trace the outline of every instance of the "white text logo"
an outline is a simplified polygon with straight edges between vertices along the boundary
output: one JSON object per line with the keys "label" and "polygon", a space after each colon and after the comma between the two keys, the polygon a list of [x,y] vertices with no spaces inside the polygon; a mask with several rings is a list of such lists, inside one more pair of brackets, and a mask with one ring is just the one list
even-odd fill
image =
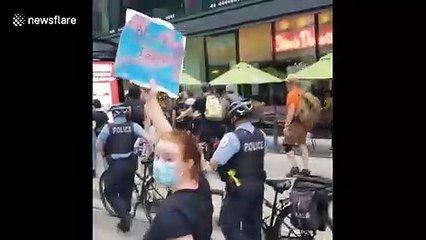
{"label": "white text logo", "polygon": [[74,17],[62,17],[58,15],[56,15],[52,17],[26,17],[22,14],[14,14],[13,19],[13,25],[18,27],[26,25],[74,25],[77,23],[77,19]]}

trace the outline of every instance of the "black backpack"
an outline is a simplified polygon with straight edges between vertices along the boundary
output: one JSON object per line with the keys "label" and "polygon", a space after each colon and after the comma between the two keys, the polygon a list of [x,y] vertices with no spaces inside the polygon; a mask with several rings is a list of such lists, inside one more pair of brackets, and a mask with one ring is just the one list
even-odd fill
{"label": "black backpack", "polygon": [[295,227],[302,230],[321,231],[325,231],[327,225],[328,215],[328,192],[332,185],[332,181],[325,178],[303,177],[297,179],[291,192],[290,193],[290,200],[291,204],[290,209],[291,216],[290,217],[291,224]]}

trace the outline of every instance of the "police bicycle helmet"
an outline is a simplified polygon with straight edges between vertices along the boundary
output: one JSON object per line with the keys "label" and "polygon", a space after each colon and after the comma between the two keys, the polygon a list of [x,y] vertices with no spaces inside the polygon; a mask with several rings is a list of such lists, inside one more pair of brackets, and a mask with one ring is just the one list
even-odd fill
{"label": "police bicycle helmet", "polygon": [[129,107],[126,105],[122,103],[114,105],[108,110],[112,113],[113,117],[114,118],[124,116],[122,117],[127,117],[127,116],[129,112]]}
{"label": "police bicycle helmet", "polygon": [[236,116],[236,117],[240,118],[244,117],[248,117],[251,113],[253,108],[253,105],[250,99],[242,99],[233,102],[230,104],[228,113],[230,117]]}

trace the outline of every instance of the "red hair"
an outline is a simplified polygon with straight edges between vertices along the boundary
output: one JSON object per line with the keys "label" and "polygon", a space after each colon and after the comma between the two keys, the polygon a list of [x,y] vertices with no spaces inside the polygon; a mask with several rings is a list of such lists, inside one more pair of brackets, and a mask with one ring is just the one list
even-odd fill
{"label": "red hair", "polygon": [[190,171],[191,177],[192,178],[197,180],[200,175],[202,171],[201,166],[201,155],[199,151],[198,146],[193,138],[187,133],[183,131],[177,130],[172,130],[174,131],[167,132],[161,135],[160,140],[168,141],[174,143],[178,145],[181,151],[184,163],[192,159],[194,163]]}

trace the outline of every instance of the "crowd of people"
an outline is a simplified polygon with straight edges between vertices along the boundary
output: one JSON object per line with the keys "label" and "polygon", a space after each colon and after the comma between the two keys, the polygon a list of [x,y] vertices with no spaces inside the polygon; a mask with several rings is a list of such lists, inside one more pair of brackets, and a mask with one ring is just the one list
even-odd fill
{"label": "crowd of people", "polygon": [[[212,220],[213,208],[209,183],[204,176],[204,171],[216,171],[226,184],[226,194],[221,210],[219,224],[226,238],[230,240],[260,240],[264,184],[267,174],[264,170],[264,159],[267,146],[264,132],[252,125],[251,121],[255,107],[253,101],[240,97],[234,86],[227,86],[222,94],[213,91],[212,86],[206,85],[201,86],[202,96],[197,98],[190,92],[181,90],[170,115],[159,102],[155,83],[151,83],[151,89],[144,92],[137,86],[131,86],[125,103],[111,106],[113,120],[109,124],[107,115],[99,110],[101,103],[94,99],[93,126],[94,148],[93,159],[93,176],[96,177],[96,154],[98,153],[106,160],[111,176],[105,184],[105,196],[120,218],[117,228],[124,232],[128,232],[131,226],[130,207],[134,177],[138,164],[134,148],[134,144],[137,138],[143,138],[155,145],[155,159],[153,165],[153,174],[155,181],[170,188],[173,193],[164,200],[144,239],[148,240],[185,239],[210,239],[212,232]],[[284,135],[284,145],[287,156],[292,165],[287,176],[310,175],[306,137],[308,131],[300,117],[300,104],[304,95],[297,80],[290,80],[288,84],[287,106],[288,112],[285,122]],[[219,146],[207,162],[199,148],[201,144],[213,138],[220,139]],[[299,170],[294,153],[296,146],[302,150],[303,166]],[[146,129],[152,126],[156,129],[155,137],[148,134]]]}

